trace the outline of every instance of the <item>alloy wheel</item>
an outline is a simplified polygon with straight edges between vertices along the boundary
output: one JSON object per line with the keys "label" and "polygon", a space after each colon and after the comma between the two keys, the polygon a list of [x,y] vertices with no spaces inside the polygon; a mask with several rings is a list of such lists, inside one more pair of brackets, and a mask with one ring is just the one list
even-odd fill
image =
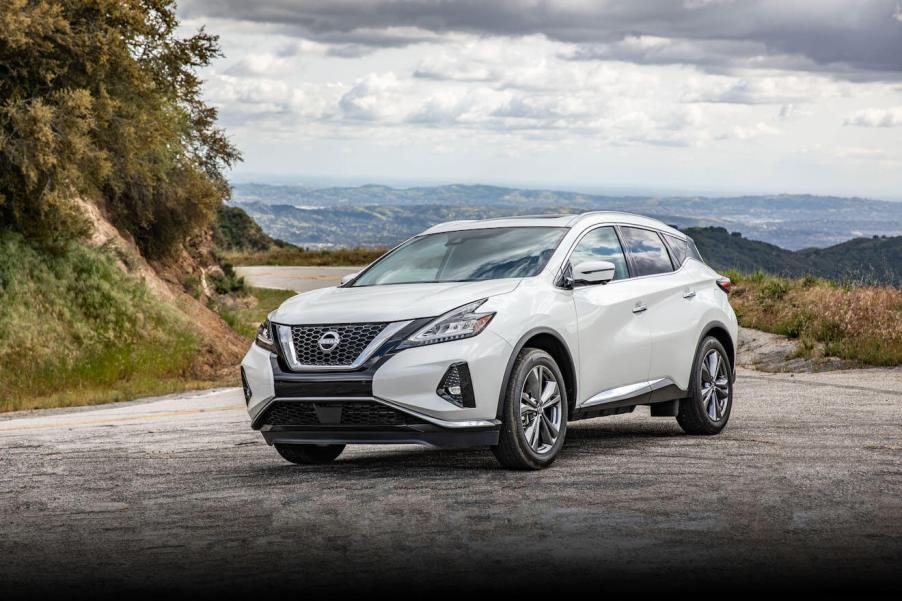
{"label": "alloy wheel", "polygon": [[562,410],[560,388],[557,380],[551,370],[542,365],[536,365],[529,373],[524,382],[521,393],[519,407],[521,423],[527,442],[534,452],[541,454],[549,452],[554,446],[560,433],[563,415]]}
{"label": "alloy wheel", "polygon": [[701,378],[701,397],[703,409],[709,419],[715,422],[720,421],[723,417],[728,405],[730,393],[729,380],[725,359],[718,349],[710,349],[702,361]]}

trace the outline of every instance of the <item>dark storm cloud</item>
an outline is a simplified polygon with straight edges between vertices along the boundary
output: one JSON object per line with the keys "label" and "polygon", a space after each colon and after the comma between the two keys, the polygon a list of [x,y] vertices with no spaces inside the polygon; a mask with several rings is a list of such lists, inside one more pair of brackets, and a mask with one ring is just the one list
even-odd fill
{"label": "dark storm cloud", "polygon": [[778,68],[825,72],[852,79],[896,79],[902,72],[902,7],[899,0],[709,0],[660,1],[613,0],[607,1],[573,0],[266,0],[184,0],[181,13],[188,17],[214,17],[281,25],[296,35],[336,46],[333,54],[354,56],[373,48],[404,46],[452,32],[497,35],[544,34],[550,38],[579,45],[567,58],[578,60],[619,60],[647,64],[690,63],[713,71],[737,68]]}

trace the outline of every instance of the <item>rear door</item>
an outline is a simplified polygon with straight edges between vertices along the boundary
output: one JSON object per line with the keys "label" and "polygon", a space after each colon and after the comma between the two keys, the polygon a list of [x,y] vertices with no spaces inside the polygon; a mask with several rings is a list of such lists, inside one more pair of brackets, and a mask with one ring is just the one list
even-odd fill
{"label": "rear door", "polygon": [[645,321],[650,331],[652,346],[648,379],[653,389],[677,382],[684,390],[688,384],[687,377],[695,349],[701,306],[694,302],[693,280],[686,270],[680,269],[682,257],[673,257],[660,232],[636,226],[621,226],[620,229],[631,265],[640,280],[644,282]]}
{"label": "rear door", "polygon": [[591,404],[602,403],[607,399],[619,397],[617,390],[641,392],[649,373],[651,350],[651,336],[642,312],[633,312],[642,301],[642,282],[630,276],[629,267],[615,226],[601,226],[588,231],[577,244],[570,257],[571,266],[589,260],[607,260],[616,265],[614,280],[605,285],[577,286],[572,290],[579,326],[580,368],[580,405],[588,400]]}

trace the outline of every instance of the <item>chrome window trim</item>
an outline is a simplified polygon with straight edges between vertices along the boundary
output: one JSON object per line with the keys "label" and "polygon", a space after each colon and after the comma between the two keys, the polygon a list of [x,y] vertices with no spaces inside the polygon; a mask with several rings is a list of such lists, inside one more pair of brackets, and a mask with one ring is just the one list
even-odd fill
{"label": "chrome window trim", "polygon": [[[623,251],[628,264],[628,269],[632,272],[632,266],[628,255],[628,251],[624,248],[622,238],[618,228],[622,226],[648,230],[663,235],[663,231],[649,226],[641,225],[618,221],[595,224],[589,227],[580,234],[568,250],[557,270],[554,281],[557,288],[566,289],[561,283],[567,267],[570,263],[570,259],[574,250],[583,237],[592,231],[601,227],[614,227],[620,240]],[[680,267],[669,272],[637,276],[630,275],[629,277],[608,282],[605,286],[615,285],[620,283],[649,278],[668,276],[679,273],[682,271],[689,259],[687,259]],[[662,242],[670,257],[670,251],[662,237]]]}
{"label": "chrome window trim", "polygon": [[[617,228],[621,238],[621,244],[623,244],[623,233],[619,231],[621,227],[626,228],[645,230],[657,234],[659,240],[668,257],[671,267],[671,271],[645,275],[646,276],[635,276],[636,278],[657,276],[673,274],[677,272],[679,268],[674,268],[674,263],[673,256],[664,236],[664,232],[656,228],[626,224],[620,225],[618,224]],[[628,249],[624,249],[628,260],[632,263],[633,258],[632,254]]]}

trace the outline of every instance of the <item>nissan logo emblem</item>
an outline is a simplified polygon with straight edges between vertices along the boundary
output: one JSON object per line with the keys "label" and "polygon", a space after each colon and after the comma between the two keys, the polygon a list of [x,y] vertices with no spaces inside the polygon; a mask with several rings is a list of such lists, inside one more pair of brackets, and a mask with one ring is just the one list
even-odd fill
{"label": "nissan logo emblem", "polygon": [[319,346],[322,351],[328,353],[335,349],[340,343],[341,339],[338,333],[334,331],[328,331],[321,336],[318,341]]}

